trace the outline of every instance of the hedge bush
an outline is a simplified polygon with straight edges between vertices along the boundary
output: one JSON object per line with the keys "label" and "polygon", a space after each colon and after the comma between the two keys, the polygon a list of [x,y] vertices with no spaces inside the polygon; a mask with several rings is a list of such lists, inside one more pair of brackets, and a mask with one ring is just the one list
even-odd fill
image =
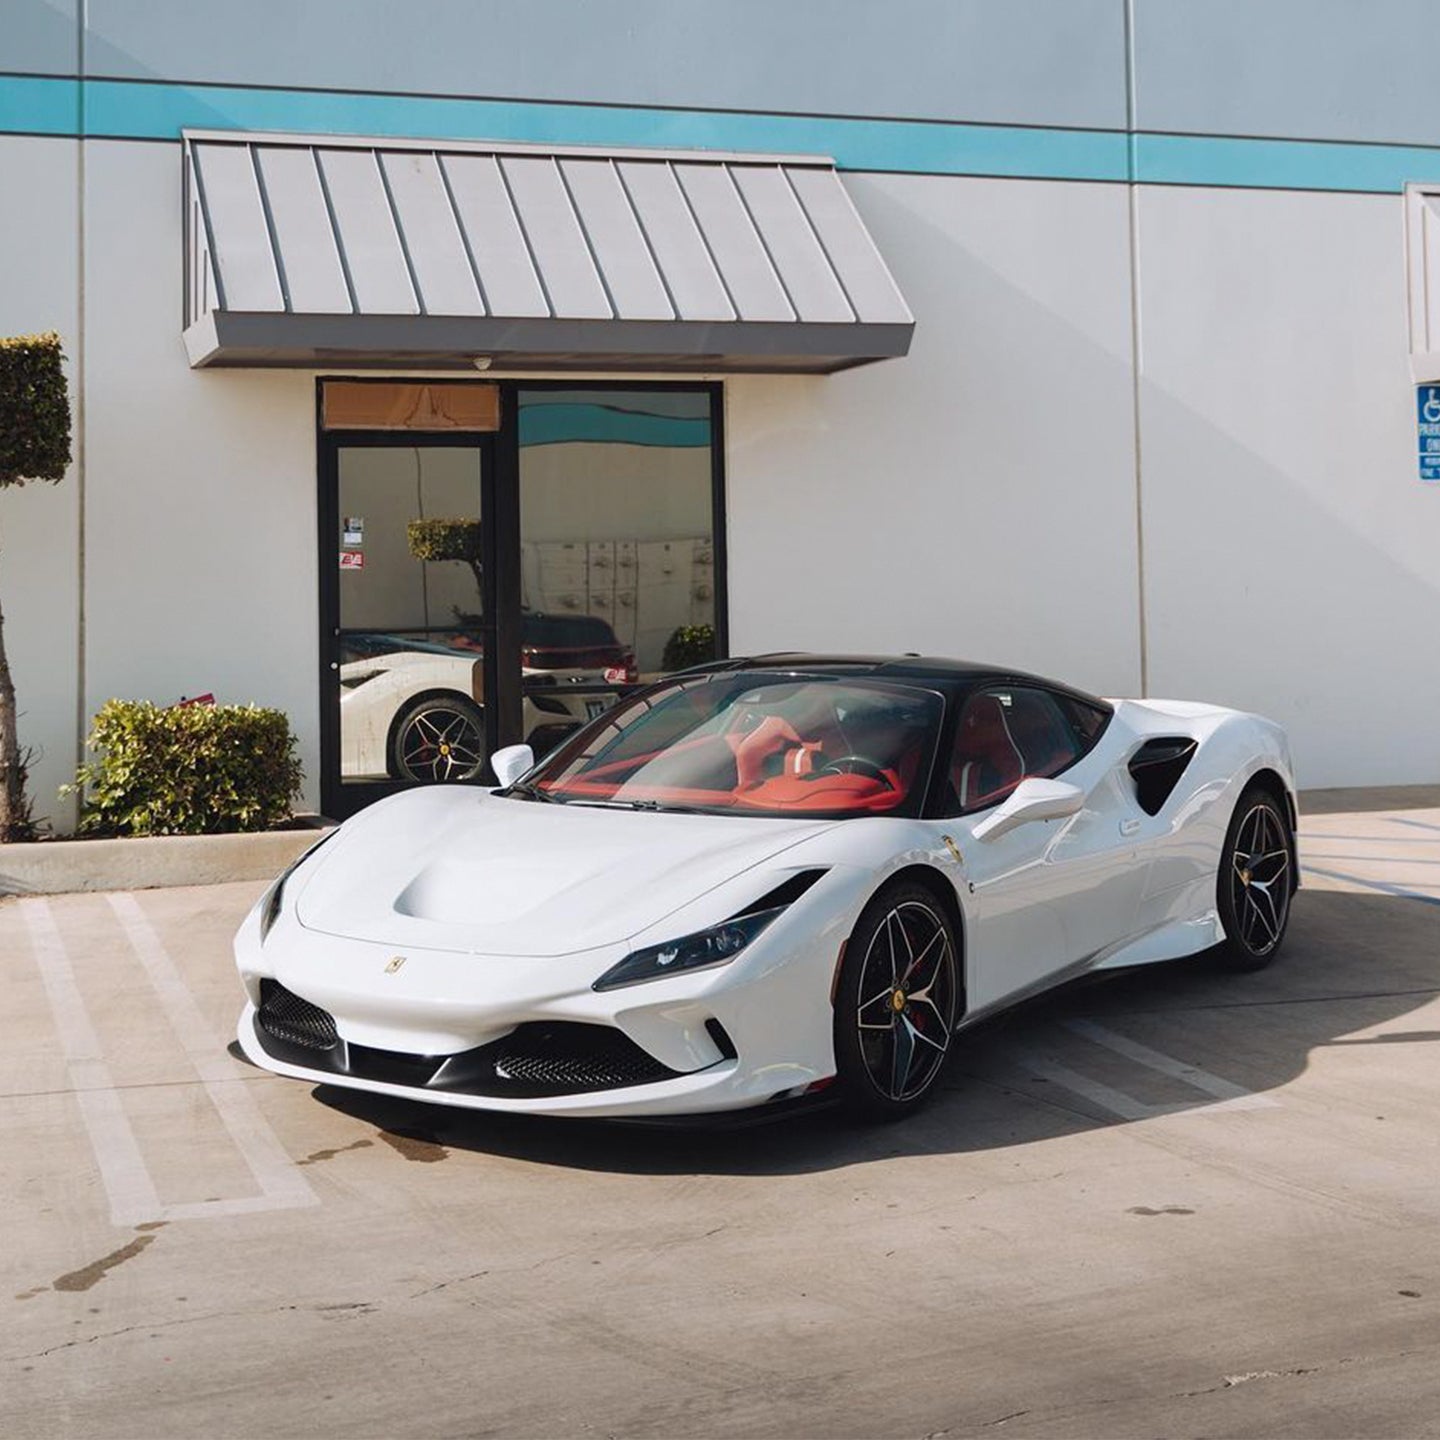
{"label": "hedge bush", "polygon": [[716,633],[712,624],[700,624],[678,627],[667,639],[662,656],[662,669],[666,671],[680,670],[716,658]]}
{"label": "hedge bush", "polygon": [[60,336],[52,331],[47,334],[0,339],[0,486],[23,484],[28,478],[59,482],[71,460],[71,421]]}
{"label": "hedge bush", "polygon": [[424,561],[463,561],[471,564],[480,562],[482,523],[474,519],[438,518],[410,520],[407,526],[408,546],[412,557]]}
{"label": "hedge bush", "polygon": [[87,744],[97,758],[81,766],[71,790],[84,790],[81,832],[110,835],[173,835],[265,830],[289,820],[303,774],[288,719],[282,711],[254,706],[195,704],[163,708],[146,701],[110,700],[96,714]]}

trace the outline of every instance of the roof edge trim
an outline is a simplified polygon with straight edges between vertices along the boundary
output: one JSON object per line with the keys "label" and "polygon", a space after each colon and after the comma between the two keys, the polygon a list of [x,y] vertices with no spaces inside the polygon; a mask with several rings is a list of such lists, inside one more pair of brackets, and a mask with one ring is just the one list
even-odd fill
{"label": "roof edge trim", "polygon": [[609,147],[605,146],[403,137],[380,137],[337,134],[212,129],[183,127],[180,137],[185,144],[204,143],[257,144],[308,148],[401,151],[436,151],[502,155],[680,161],[700,161],[712,163],[834,169],[836,164],[832,156],[813,153],[738,152],[700,148]]}

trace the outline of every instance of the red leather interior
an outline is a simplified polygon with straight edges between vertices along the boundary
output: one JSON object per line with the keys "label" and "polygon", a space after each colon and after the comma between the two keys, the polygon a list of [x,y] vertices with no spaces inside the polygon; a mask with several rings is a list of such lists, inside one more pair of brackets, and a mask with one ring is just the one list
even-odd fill
{"label": "red leather interior", "polygon": [[963,713],[952,759],[951,780],[962,807],[969,809],[982,805],[991,797],[1003,794],[1019,782],[1025,772],[1022,756],[1009,730],[1004,708],[995,696],[983,694],[972,699]]}
{"label": "red leather interior", "polygon": [[774,715],[765,717],[752,731],[726,735],[725,739],[734,753],[737,773],[737,789],[744,790],[761,783],[768,773],[791,768],[782,760],[780,765],[771,767],[767,764],[773,757],[782,756],[789,760],[786,751],[793,751],[798,758],[802,744],[801,737],[785,719]]}
{"label": "red leather interior", "polygon": [[669,741],[654,749],[604,761],[545,786],[563,796],[777,812],[881,813],[901,807],[918,779],[932,733],[923,716],[910,707],[816,705],[787,714],[747,712],[734,729]]}

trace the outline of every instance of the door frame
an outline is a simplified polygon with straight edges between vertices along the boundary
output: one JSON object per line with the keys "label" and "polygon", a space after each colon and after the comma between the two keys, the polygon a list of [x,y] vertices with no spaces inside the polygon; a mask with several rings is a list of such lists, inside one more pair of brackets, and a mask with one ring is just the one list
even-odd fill
{"label": "door frame", "polygon": [[[328,381],[394,381],[397,376],[316,375],[318,616],[317,639],[321,811],[327,817],[343,819],[376,800],[410,786],[398,781],[345,784],[340,777],[340,713],[331,693],[339,627],[339,577],[335,540],[339,536],[338,451],[346,446],[385,448],[447,447],[481,449],[483,662],[487,765],[474,783],[494,784],[487,755],[523,738],[523,692],[521,676],[521,610],[518,603],[500,604],[499,596],[519,597],[521,590],[521,519],[519,399],[520,391],[689,392],[709,397],[711,524],[714,565],[714,621],[717,659],[729,656],[727,515],[725,479],[725,409],[723,384],[718,381],[543,378],[475,381],[499,388],[500,424],[496,431],[326,430],[323,419],[324,384]],[[404,379],[455,384],[461,377],[414,375]]]}
{"label": "door frame", "polygon": [[[341,449],[394,449],[441,448],[477,450],[480,458],[481,596],[483,652],[482,663],[485,727],[484,745],[487,757],[499,746],[500,722],[504,691],[500,677],[507,673],[500,651],[507,637],[501,633],[496,602],[501,538],[487,517],[497,514],[495,434],[487,432],[433,432],[381,430],[319,431],[318,502],[318,680],[320,696],[320,782],[322,814],[341,820],[376,800],[410,786],[400,780],[345,782],[341,775],[341,715],[335,693],[342,629],[340,623],[340,572],[337,554],[340,519],[338,459]],[[511,625],[515,667],[518,680],[518,625]],[[484,779],[493,782],[487,759]],[[514,703],[518,715],[518,683]]]}

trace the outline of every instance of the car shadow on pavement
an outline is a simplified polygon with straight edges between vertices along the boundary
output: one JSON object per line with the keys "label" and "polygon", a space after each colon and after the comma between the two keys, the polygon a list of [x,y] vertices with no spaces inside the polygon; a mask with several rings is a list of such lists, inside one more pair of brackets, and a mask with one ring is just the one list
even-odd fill
{"label": "car shadow on pavement", "polygon": [[638,1174],[778,1175],[808,1173],[906,1156],[993,1151],[1209,1107],[1269,1108],[1275,1092],[1302,1073],[1316,1049],[1440,1041],[1436,1030],[1392,1024],[1440,994],[1440,907],[1422,898],[1301,890],[1284,951],[1271,967],[1254,975],[1228,972],[1211,952],[1188,960],[1085,978],[959,1035],[941,1091],[921,1112],[896,1123],[865,1126],[819,1098],[776,1114],[765,1107],[716,1119],[656,1124],[533,1117],[433,1106],[327,1085],[313,1091],[318,1100],[393,1137],[468,1152],[582,1170]]}

